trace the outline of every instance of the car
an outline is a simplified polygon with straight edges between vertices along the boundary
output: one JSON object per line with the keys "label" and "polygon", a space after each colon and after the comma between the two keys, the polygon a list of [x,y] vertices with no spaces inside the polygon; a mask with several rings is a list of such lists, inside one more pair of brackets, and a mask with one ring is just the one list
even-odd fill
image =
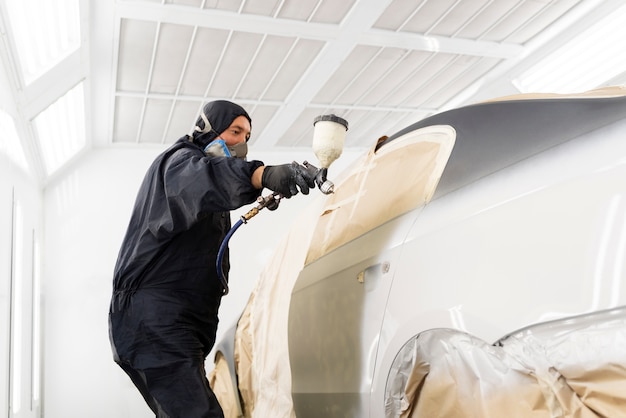
{"label": "car", "polygon": [[237,325],[218,344],[210,380],[227,416],[290,417],[420,417],[505,416],[509,417],[618,416],[626,414],[626,350],[620,350],[626,340],[626,194],[626,88],[616,86],[574,95],[516,95],[464,106],[433,115],[377,142],[338,178],[334,194],[316,199],[284,238],[263,273]]}

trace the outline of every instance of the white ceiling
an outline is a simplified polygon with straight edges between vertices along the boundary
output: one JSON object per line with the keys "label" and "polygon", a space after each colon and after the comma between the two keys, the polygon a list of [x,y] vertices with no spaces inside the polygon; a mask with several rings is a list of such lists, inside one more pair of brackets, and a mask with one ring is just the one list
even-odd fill
{"label": "white ceiling", "polygon": [[[26,86],[20,77],[8,77],[14,108],[7,111],[16,115],[31,164],[38,165],[36,133],[27,127],[37,114],[82,80],[85,80],[87,148],[128,145],[149,146],[172,143],[190,130],[204,101],[227,98],[244,106],[253,118],[251,148],[261,150],[288,149],[292,147],[311,147],[313,117],[330,112],[346,118],[350,125],[345,147],[365,148],[373,144],[378,137],[390,134],[431,114],[469,102],[518,92],[510,81],[542,56],[624,3],[619,0],[134,0],[80,0],[82,47],[34,83]],[[19,65],[10,42],[3,42],[3,63],[14,68]],[[45,177],[41,168],[35,169],[40,177]]]}

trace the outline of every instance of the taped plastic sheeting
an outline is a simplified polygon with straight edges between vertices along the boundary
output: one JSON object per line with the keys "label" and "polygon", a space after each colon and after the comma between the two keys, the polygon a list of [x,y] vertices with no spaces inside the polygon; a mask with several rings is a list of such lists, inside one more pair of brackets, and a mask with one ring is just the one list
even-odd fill
{"label": "taped plastic sheeting", "polygon": [[567,417],[590,418],[626,416],[626,307],[529,327],[513,334],[492,345],[465,333],[448,329],[437,329],[423,332],[405,344],[395,359],[387,382],[385,400],[386,417],[416,418],[421,417],[493,417],[546,418]]}
{"label": "taped plastic sheeting", "polygon": [[222,355],[218,353],[215,358],[214,363],[214,369],[209,373],[208,378],[210,386],[218,399],[224,413],[224,417],[230,417],[237,418],[241,416],[236,394],[231,382],[229,368],[226,360]]}
{"label": "taped plastic sheeting", "polygon": [[251,334],[250,329],[250,311],[253,304],[254,295],[252,295],[239,321],[235,336],[234,361],[235,359],[238,381],[238,387],[241,398],[244,418],[251,418],[255,406],[253,386],[252,365],[252,345],[250,339]]}

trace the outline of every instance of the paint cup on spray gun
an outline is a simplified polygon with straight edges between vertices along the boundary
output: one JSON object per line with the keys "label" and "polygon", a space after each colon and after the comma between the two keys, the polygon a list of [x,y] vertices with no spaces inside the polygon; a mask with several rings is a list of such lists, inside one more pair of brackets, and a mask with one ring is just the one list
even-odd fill
{"label": "paint cup on spray gun", "polygon": [[319,116],[314,119],[313,150],[321,166],[316,176],[315,180],[320,190],[325,194],[330,194],[334,192],[334,185],[331,181],[327,179],[327,172],[329,167],[341,154],[343,150],[346,133],[348,129],[348,122],[344,119],[333,114]]}

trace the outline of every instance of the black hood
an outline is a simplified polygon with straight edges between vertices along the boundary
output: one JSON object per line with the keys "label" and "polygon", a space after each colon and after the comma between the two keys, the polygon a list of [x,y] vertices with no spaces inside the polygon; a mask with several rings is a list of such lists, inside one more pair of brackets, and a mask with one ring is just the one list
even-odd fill
{"label": "black hood", "polygon": [[[202,113],[198,118],[194,129],[191,134],[193,142],[203,148],[208,144],[215,139],[230,126],[235,119],[240,116],[245,116],[251,124],[251,118],[243,107],[229,101],[223,100],[218,100],[207,103],[203,108]],[[208,125],[205,121],[205,117],[208,122]]]}

